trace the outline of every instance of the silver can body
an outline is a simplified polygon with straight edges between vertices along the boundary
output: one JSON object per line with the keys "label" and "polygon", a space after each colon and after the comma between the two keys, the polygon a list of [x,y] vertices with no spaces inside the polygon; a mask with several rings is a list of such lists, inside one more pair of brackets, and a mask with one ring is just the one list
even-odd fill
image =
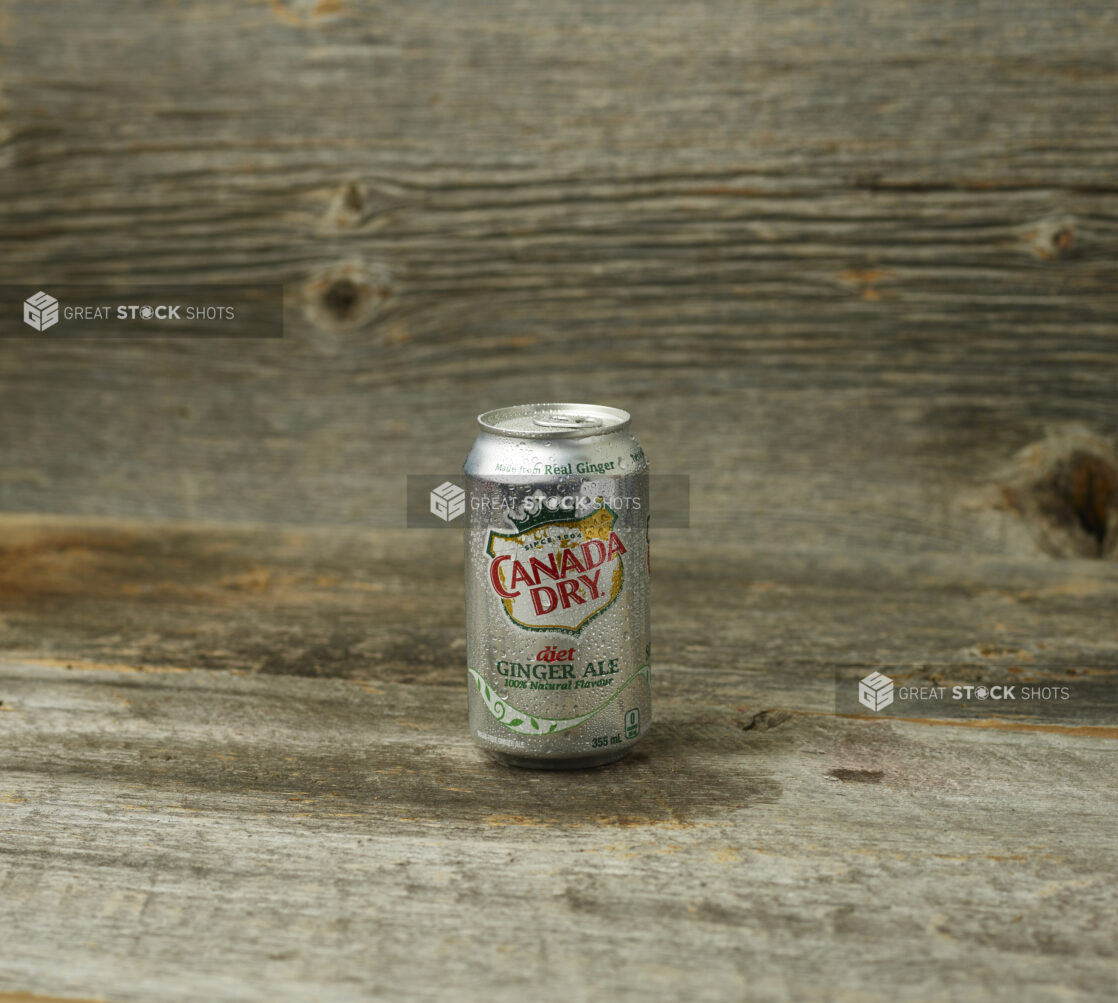
{"label": "silver can body", "polygon": [[465,465],[467,523],[465,535],[469,728],[476,742],[494,757],[512,765],[540,768],[577,768],[604,764],[627,754],[651,725],[648,464],[623,411],[594,404],[524,404],[479,415],[480,431]]}

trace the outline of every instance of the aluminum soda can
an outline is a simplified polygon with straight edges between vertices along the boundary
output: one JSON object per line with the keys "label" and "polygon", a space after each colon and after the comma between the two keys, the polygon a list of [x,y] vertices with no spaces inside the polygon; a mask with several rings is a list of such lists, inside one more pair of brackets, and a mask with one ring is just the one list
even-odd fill
{"label": "aluminum soda can", "polygon": [[624,410],[599,405],[548,403],[505,407],[479,415],[480,431],[465,463],[466,517],[465,545],[469,727],[476,742],[495,758],[512,765],[539,768],[581,768],[607,763],[626,755],[651,725],[648,465]]}

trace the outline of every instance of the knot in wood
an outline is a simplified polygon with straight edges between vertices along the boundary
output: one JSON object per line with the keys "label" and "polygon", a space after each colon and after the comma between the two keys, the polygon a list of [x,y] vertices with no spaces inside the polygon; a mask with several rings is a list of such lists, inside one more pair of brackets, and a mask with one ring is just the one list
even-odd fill
{"label": "knot in wood", "polygon": [[318,274],[309,281],[305,288],[305,311],[308,319],[317,329],[330,333],[343,333],[362,327],[380,314],[391,295],[391,277],[386,268],[354,262],[348,262]]}
{"label": "knot in wood", "polygon": [[1002,484],[1002,492],[1007,504],[1025,520],[1041,548],[1054,556],[1102,558],[1112,556],[1118,547],[1118,458],[1106,441],[1081,429],[1053,432],[1045,439],[1022,450]]}
{"label": "knot in wood", "polygon": [[1067,217],[1043,219],[1025,231],[1024,238],[1028,246],[1037,257],[1046,260],[1051,260],[1066,257],[1071,253],[1074,241],[1074,221]]}
{"label": "knot in wood", "polygon": [[368,213],[368,192],[365,186],[356,181],[350,181],[339,189],[332,200],[327,215],[327,222],[341,229],[357,227],[366,220]]}

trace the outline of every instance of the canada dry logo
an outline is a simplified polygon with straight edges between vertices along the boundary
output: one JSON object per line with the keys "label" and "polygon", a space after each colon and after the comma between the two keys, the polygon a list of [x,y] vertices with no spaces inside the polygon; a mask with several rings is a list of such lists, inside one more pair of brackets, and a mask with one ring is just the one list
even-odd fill
{"label": "canada dry logo", "polygon": [[874,671],[859,681],[859,703],[874,711],[878,711],[893,703],[894,699],[894,685],[892,680],[878,671]]}
{"label": "canada dry logo", "polygon": [[621,591],[624,575],[622,557],[627,551],[614,529],[617,514],[604,504],[583,518],[555,520],[555,513],[543,509],[522,519],[511,518],[519,533],[513,534],[491,532],[488,539],[489,583],[511,620],[521,627],[534,630],[557,630],[576,634],[587,623],[610,606]]}
{"label": "canada dry logo", "polygon": [[464,511],[466,494],[465,490],[449,481],[446,481],[430,492],[430,512],[445,522],[449,522],[461,515]]}
{"label": "canada dry logo", "polygon": [[27,325],[40,332],[45,331],[57,324],[59,319],[59,301],[45,292],[41,291],[24,301],[23,319]]}

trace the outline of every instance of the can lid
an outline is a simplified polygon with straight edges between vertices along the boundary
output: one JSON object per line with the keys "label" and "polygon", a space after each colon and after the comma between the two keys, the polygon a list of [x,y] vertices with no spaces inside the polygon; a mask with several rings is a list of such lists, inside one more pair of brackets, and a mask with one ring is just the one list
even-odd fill
{"label": "can lid", "polygon": [[630,421],[629,412],[608,406],[574,403],[532,403],[496,409],[478,415],[478,422],[486,431],[503,436],[535,439],[558,438],[572,439],[604,434],[627,427]]}

